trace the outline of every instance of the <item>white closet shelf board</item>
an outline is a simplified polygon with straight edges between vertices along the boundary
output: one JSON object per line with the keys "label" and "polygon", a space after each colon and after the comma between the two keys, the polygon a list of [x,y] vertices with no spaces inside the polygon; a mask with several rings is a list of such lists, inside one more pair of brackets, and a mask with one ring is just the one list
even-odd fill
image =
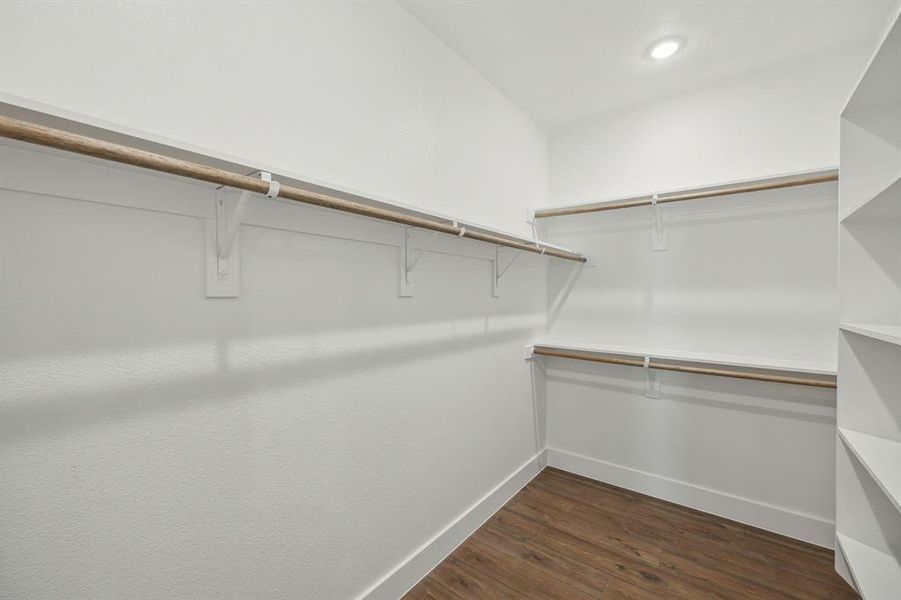
{"label": "white closet shelf board", "polygon": [[828,363],[779,359],[721,354],[680,351],[670,349],[633,347],[609,345],[586,345],[582,343],[569,343],[553,340],[534,341],[534,346],[556,350],[621,355],[641,358],[648,356],[654,358],[716,365],[819,375],[836,375],[836,367],[835,363]]}
{"label": "white closet shelf board", "polygon": [[901,221],[901,174],[894,182],[879,193],[853,210],[848,214],[841,218],[842,223],[882,223],[888,221]]}
{"label": "white closet shelf board", "polygon": [[[282,184],[355,202],[425,219],[455,222],[469,230],[501,236],[524,243],[535,244],[533,238],[398,202],[274,166],[259,164],[242,157],[237,157],[131,128],[7,94],[1,94],[0,115],[33,123],[101,140],[237,173],[271,172],[274,178]],[[567,249],[545,242],[541,243],[547,247],[562,250]],[[2,139],[3,144],[19,144],[14,140]],[[48,153],[62,152],[48,148],[43,148]],[[311,206],[315,210],[329,210]]]}
{"label": "white closet shelf board", "polygon": [[901,325],[883,325],[869,324],[847,323],[841,323],[840,327],[842,330],[865,336],[893,344],[901,346]]}
{"label": "white closet shelf board", "polygon": [[888,600],[897,598],[901,589],[901,567],[892,555],[882,552],[841,533],[837,533],[837,538],[842,552],[847,562],[859,591],[865,600]]}
{"label": "white closet shelf board", "polygon": [[838,427],[839,435],[845,444],[866,469],[871,476],[901,513],[901,442],[878,437]]}

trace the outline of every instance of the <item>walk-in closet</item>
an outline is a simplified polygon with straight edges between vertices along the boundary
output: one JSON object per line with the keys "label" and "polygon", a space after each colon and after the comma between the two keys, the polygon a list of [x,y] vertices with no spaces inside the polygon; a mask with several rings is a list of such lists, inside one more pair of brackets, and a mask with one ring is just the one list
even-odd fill
{"label": "walk-in closet", "polygon": [[133,0],[10,0],[0,3],[0,600],[316,600],[623,599],[901,600],[901,3],[897,0]]}

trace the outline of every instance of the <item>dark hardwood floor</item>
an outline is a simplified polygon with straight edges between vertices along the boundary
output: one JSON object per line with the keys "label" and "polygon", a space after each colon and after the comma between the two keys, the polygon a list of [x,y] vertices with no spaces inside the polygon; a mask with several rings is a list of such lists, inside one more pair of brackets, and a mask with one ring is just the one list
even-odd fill
{"label": "dark hardwood floor", "polygon": [[859,597],[834,571],[832,551],[704,513],[550,468],[546,469],[404,597],[408,600],[441,600],[515,598],[568,599],[756,598],[761,599],[850,599]]}

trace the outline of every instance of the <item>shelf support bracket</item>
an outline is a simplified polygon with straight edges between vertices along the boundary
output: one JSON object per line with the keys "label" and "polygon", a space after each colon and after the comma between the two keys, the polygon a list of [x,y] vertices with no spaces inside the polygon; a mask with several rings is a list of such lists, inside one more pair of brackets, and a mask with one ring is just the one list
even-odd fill
{"label": "shelf support bracket", "polygon": [[502,268],[500,268],[500,256],[502,247],[498,246],[495,249],[495,258],[493,262],[493,269],[494,273],[492,289],[492,297],[500,297],[500,287],[501,279],[507,271],[519,257],[523,251],[517,250],[510,261]]}
{"label": "shelf support bracket", "polygon": [[665,223],[664,216],[658,202],[658,194],[653,194],[651,201],[651,205],[653,213],[653,222],[651,234],[651,247],[652,251],[663,251],[667,250],[667,233],[665,227]]}
{"label": "shelf support bracket", "polygon": [[660,399],[660,383],[657,377],[656,371],[650,367],[650,356],[644,356],[644,367],[647,380],[647,384],[645,396],[648,398]]}
{"label": "shelf support bracket", "polygon": [[244,190],[230,215],[226,197],[221,193],[217,199],[216,207],[217,251],[217,275],[220,280],[228,279],[229,272],[229,261],[234,249],[241,224],[249,202],[250,192]]}
{"label": "shelf support bracket", "polygon": [[532,239],[537,242],[538,238],[537,222],[535,213],[535,209],[528,209],[527,214],[526,223],[530,226],[532,234]]}
{"label": "shelf support bracket", "polygon": [[404,235],[401,249],[400,266],[400,286],[399,297],[412,297],[414,290],[414,271],[424,254],[429,251],[436,241],[441,232],[434,232],[411,260],[411,240],[413,228],[408,227],[404,229]]}
{"label": "shelf support bracket", "polygon": [[[237,297],[239,293],[239,279],[240,267],[239,256],[240,228],[250,202],[251,191],[243,190],[233,207],[225,189],[220,188],[215,191],[215,219],[207,223],[207,297]],[[270,198],[275,198],[279,195],[280,183],[273,181],[270,172],[261,172],[261,179],[270,185],[265,195]]]}

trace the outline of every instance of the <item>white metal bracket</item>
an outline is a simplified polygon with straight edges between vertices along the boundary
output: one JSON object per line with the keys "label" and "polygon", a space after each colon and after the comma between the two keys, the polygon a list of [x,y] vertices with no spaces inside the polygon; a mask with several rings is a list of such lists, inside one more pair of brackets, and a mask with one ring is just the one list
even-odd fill
{"label": "white metal bracket", "polygon": [[501,279],[507,271],[522,253],[522,250],[517,250],[510,261],[502,268],[500,266],[500,255],[502,247],[497,246],[495,250],[495,258],[493,262],[493,274],[492,297],[500,297],[500,289]]}
{"label": "white metal bracket", "polygon": [[524,352],[524,361],[531,361],[535,359],[534,346],[532,345],[526,345]]}
{"label": "white metal bracket", "polygon": [[[240,227],[249,204],[251,192],[243,190],[237,202],[231,201],[225,188],[216,189],[215,202],[215,219],[207,222],[207,297],[235,297],[239,296],[240,256],[239,246],[240,238]],[[270,173],[262,172],[260,178],[270,184],[266,196],[270,198],[278,197],[281,185],[272,179]]]}
{"label": "white metal bracket", "polygon": [[655,370],[650,367],[650,356],[644,356],[644,367],[647,379],[646,397],[651,398],[660,398],[660,384]]}
{"label": "white metal bracket", "polygon": [[537,220],[535,216],[535,209],[528,209],[527,214],[526,223],[530,226],[532,234],[532,238],[534,241],[538,241]]}
{"label": "white metal bracket", "polygon": [[658,202],[658,195],[654,194],[651,201],[651,205],[653,213],[653,222],[651,234],[651,249],[654,251],[663,251],[667,249],[667,232],[665,226],[664,216]]}
{"label": "white metal bracket", "polygon": [[411,259],[411,241],[413,228],[405,228],[401,251],[399,270],[400,282],[399,297],[412,297],[414,290],[414,271],[424,254],[431,249],[441,232],[433,232],[431,236],[427,241]]}

